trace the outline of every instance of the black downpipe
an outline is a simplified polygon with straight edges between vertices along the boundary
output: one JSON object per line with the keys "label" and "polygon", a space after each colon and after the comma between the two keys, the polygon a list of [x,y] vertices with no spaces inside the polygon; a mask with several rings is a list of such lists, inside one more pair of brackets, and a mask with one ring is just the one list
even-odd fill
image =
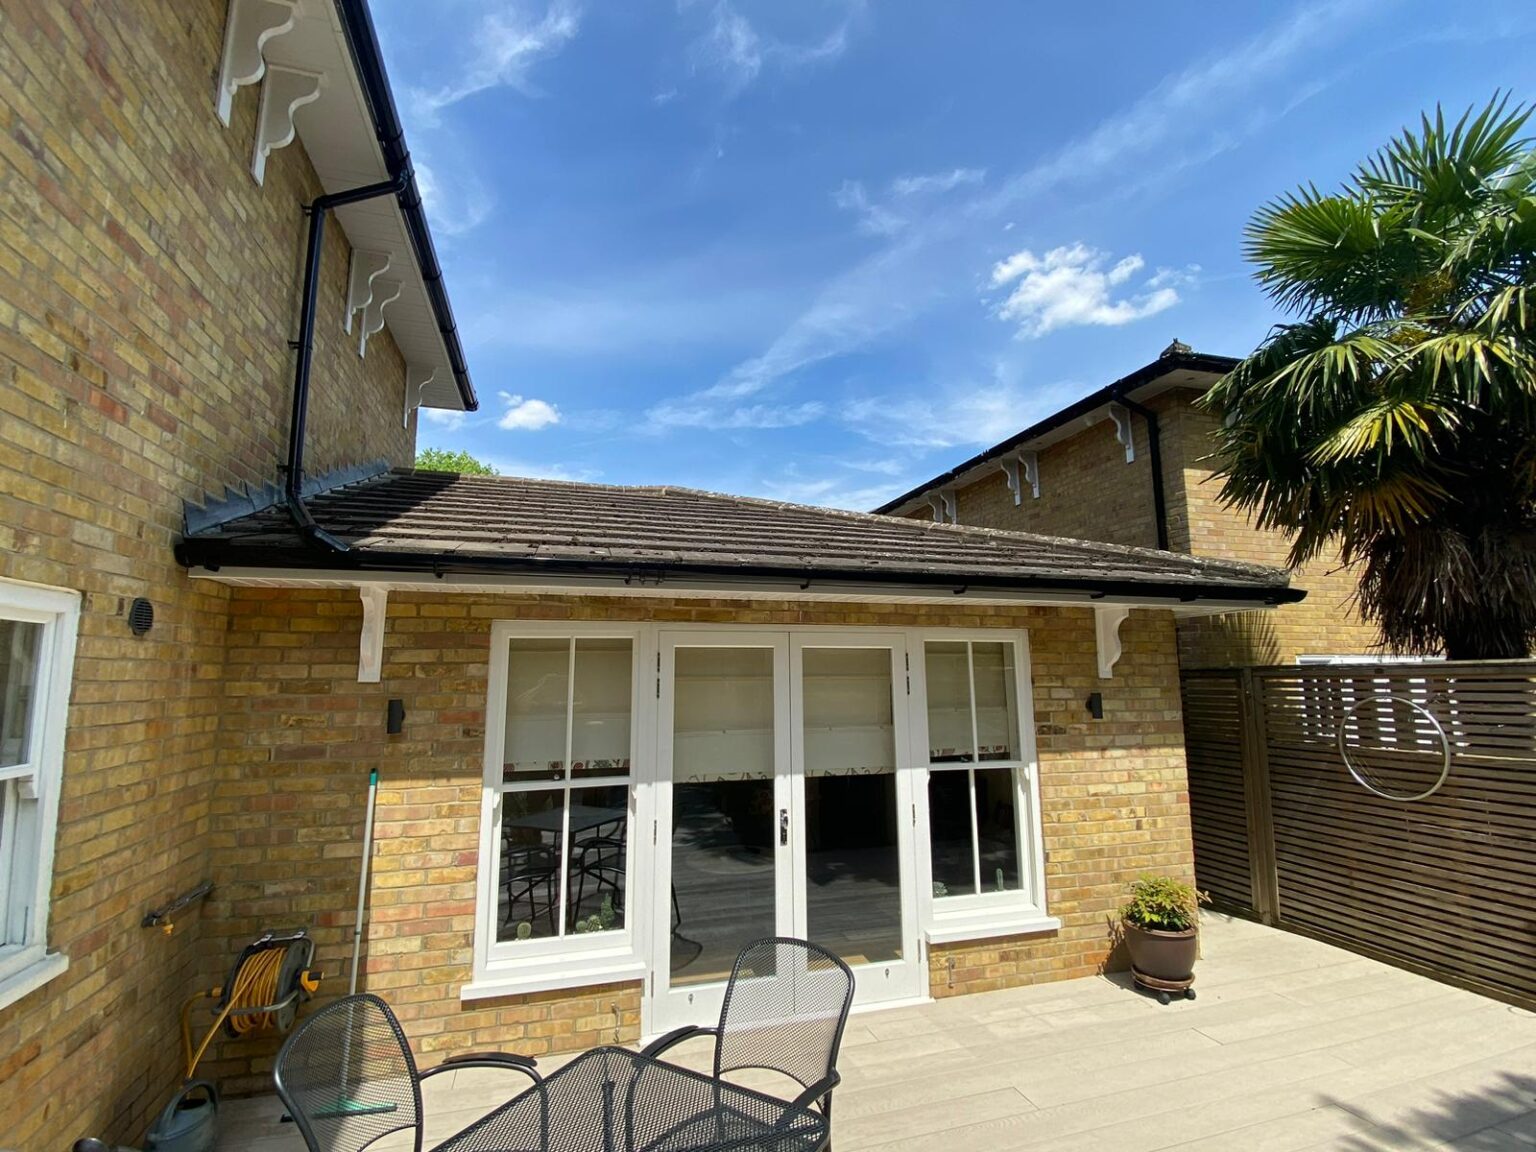
{"label": "black downpipe", "polygon": [[390,180],[318,197],[306,208],[309,224],[301,304],[300,330],[295,346],[297,351],[285,478],[285,500],[291,516],[305,537],[335,552],[349,551],[346,544],[317,526],[303,499],[304,450],[320,269],[323,253],[324,226],[327,213],[337,207],[386,196],[398,196],[411,176],[408,165]]}
{"label": "black downpipe", "polygon": [[1169,551],[1169,542],[1164,484],[1162,468],[1159,427],[1157,415],[1153,410],[1121,394],[1116,400],[1129,411],[1144,418],[1148,431],[1150,467],[1152,472],[1152,488],[1157,544],[1159,550]]}

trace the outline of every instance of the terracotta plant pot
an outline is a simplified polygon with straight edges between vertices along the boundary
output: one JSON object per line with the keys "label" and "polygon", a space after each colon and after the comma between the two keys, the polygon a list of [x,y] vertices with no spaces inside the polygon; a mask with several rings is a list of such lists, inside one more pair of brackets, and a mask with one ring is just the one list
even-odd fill
{"label": "terracotta plant pot", "polygon": [[1158,990],[1179,990],[1187,988],[1193,981],[1193,972],[1198,950],[1197,930],[1193,928],[1179,932],[1152,930],[1123,921],[1122,925],[1134,973],[1139,982]]}

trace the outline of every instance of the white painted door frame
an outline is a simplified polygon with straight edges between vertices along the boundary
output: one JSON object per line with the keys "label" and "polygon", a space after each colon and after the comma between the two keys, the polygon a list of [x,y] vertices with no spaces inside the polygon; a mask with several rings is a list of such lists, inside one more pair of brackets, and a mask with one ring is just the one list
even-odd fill
{"label": "white painted door frame", "polygon": [[[807,648],[858,648],[890,651],[895,753],[896,820],[901,891],[902,962],[858,966],[861,1005],[926,996],[927,987],[926,955],[921,943],[918,890],[923,872],[917,857],[919,802],[914,790],[921,774],[912,770],[909,680],[910,634],[904,630],[830,630],[823,627],[745,628],[687,626],[660,629],[657,648],[656,751],[649,780],[651,835],[640,840],[649,849],[640,870],[647,898],[642,901],[650,946],[650,974],[644,999],[643,1031],[650,1036],[683,1024],[707,1023],[718,1016],[724,983],[670,988],[673,778],[676,653],[682,647],[772,649],[774,673],[774,813],[775,933],[804,937],[807,931],[805,892],[807,856],[802,652]],[[788,816],[788,844],[779,844],[779,821]]]}

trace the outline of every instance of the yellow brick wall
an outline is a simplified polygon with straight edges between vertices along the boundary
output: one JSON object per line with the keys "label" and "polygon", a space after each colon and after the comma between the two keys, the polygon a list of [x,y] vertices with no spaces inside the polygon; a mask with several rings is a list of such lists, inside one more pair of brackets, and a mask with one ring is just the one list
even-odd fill
{"label": "yellow brick wall", "polygon": [[[1057,609],[655,601],[393,594],[390,601],[382,681],[374,686],[355,683],[361,610],[355,593],[237,589],[232,594],[220,784],[211,801],[216,891],[207,913],[226,937],[229,955],[260,928],[298,923],[313,927],[330,996],[344,989],[368,770],[382,770],[364,983],[396,1005],[408,1036],[423,1055],[491,1046],[535,1054],[636,1039],[639,1027],[639,984],[459,1003],[458,988],[470,977],[490,625],[495,619],[576,619],[1029,629],[1032,658],[1050,910],[1065,926],[1043,937],[945,948],[939,955],[961,957],[952,978],[945,962],[934,963],[936,995],[1092,973],[1107,961],[1113,917],[1129,880],[1148,870],[1193,876],[1173,630],[1167,613],[1134,613],[1124,627],[1125,654],[1112,681],[1098,680],[1091,617],[1085,609]],[[221,1045],[209,1067],[230,1091],[266,1091],[276,1042],[270,1040]],[[390,697],[402,698],[407,714],[402,735],[384,735],[385,705]],[[1084,700],[1095,689],[1104,692],[1106,718],[1090,720]]]}
{"label": "yellow brick wall", "polygon": [[[1133,417],[1137,459],[1128,464],[1111,422],[1104,421],[1040,451],[1041,496],[1036,500],[1027,491],[1017,507],[1001,469],[957,490],[959,523],[1150,547],[1157,546],[1145,421]],[[1307,600],[1272,611],[1229,614],[1181,622],[1179,629],[1183,665],[1191,668],[1294,663],[1301,654],[1380,654],[1376,628],[1362,621],[1354,604],[1355,578],[1333,553],[1310,562],[1292,573],[1292,586],[1307,591]],[[1289,544],[1283,534],[1255,529],[1243,513],[1222,506],[1208,460],[1216,417],[1193,406],[1197,391],[1176,388],[1146,402],[1159,416],[1169,548],[1182,553],[1285,567]],[[909,515],[930,520],[927,509]]]}
{"label": "yellow brick wall", "polygon": [[[1000,468],[957,491],[958,523],[1051,535],[1101,540],[1119,544],[1155,547],[1157,540],[1151,493],[1151,473],[1144,420],[1133,416],[1136,459],[1127,463],[1124,446],[1115,438],[1114,425],[1106,420],[1039,451],[1040,497],[1033,497],[1027,485],[1018,505]],[[916,517],[931,520],[931,512],[923,510]]]}
{"label": "yellow brick wall", "polygon": [[[53,1150],[86,1133],[135,1144],[179,1077],[178,1000],[228,959],[202,950],[199,910],[185,911],[170,937],[137,927],[143,912],[208,877],[210,813],[228,598],[222,587],[189,582],[171,558],[185,500],[220,494],[228,483],[274,481],[285,444],[303,238],[300,205],[320,190],[300,145],[273,154],[263,188],[249,176],[258,88],[241,89],[230,129],[218,123],[212,103],[226,11],[223,0],[16,0],[0,10],[0,576],[80,590],[84,598],[62,792],[49,942],[69,957],[69,972],[0,1012],[0,1146]],[[399,427],[402,363],[387,334],[370,343],[366,363],[340,330],[347,250],[341,230],[331,228],[325,255],[309,459],[312,472],[380,457],[407,462],[415,431]],[[154,602],[158,623],[147,637],[133,638],[123,618],[126,603],[140,594]]]}
{"label": "yellow brick wall", "polygon": [[[1193,668],[1294,663],[1298,655],[1381,654],[1378,629],[1361,619],[1354,602],[1356,578],[1334,551],[1312,560],[1292,573],[1292,585],[1309,593],[1304,601],[1269,612],[1239,613],[1188,621],[1180,626],[1180,643],[1185,666]],[[1285,567],[1290,544],[1283,534],[1255,529],[1244,514],[1223,505],[1218,498],[1219,481],[1212,476],[1210,464],[1201,460],[1211,452],[1211,436],[1219,424],[1211,413],[1185,404],[1176,437],[1169,440],[1169,454],[1180,469],[1191,536],[1191,553]],[[1174,394],[1192,399],[1192,392]]]}

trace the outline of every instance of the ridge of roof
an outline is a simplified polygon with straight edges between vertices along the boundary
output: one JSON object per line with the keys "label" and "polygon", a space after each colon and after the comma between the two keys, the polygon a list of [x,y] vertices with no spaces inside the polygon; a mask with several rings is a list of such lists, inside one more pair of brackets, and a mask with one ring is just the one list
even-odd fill
{"label": "ridge of roof", "polygon": [[885,515],[932,490],[941,487],[969,471],[1136,389],[1151,383],[1172,372],[1186,370],[1222,375],[1230,371],[1241,362],[1238,358],[1198,352],[1175,340],[1158,358],[1040,420],[873,510],[874,514]]}
{"label": "ridge of roof", "polygon": [[[459,482],[516,484],[626,494],[649,494],[662,497],[677,495],[721,501],[729,504],[815,515],[889,528],[893,518],[883,514],[770,499],[676,485],[616,485],[533,477],[487,476],[395,468],[390,475],[405,477],[416,475],[455,476]],[[969,537],[993,538],[1004,541],[1042,543],[1133,559],[1158,560],[1173,558],[1197,568],[1238,571],[1261,577],[1285,570],[1246,561],[1204,557],[1140,546],[1007,529],[916,520],[904,521],[904,530]]]}

